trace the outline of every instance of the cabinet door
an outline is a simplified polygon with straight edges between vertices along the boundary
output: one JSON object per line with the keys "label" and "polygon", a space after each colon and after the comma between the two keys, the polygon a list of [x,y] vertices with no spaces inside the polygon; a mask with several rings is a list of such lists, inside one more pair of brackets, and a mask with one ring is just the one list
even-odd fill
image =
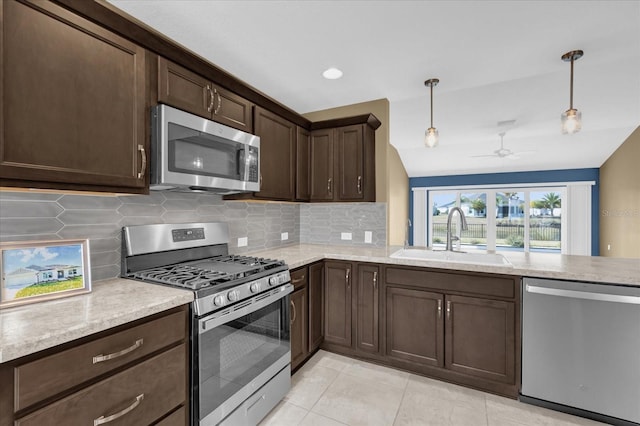
{"label": "cabinet door", "polygon": [[355,125],[338,128],[337,133],[337,165],[338,169],[336,175],[338,182],[338,199],[342,201],[351,200],[364,200],[364,150],[363,125]]}
{"label": "cabinet door", "polygon": [[295,139],[296,125],[260,107],[256,107],[255,126],[255,132],[261,139],[260,151],[261,185],[260,192],[256,193],[255,197],[282,200],[293,200],[295,193]]}
{"label": "cabinet door", "polygon": [[146,106],[146,53],[144,49],[52,3],[40,1],[35,5],[3,0],[0,45],[2,57],[2,103],[0,115],[0,185],[10,180],[41,182],[32,186],[56,188],[55,183],[103,186],[144,189],[146,185],[147,126],[149,122]]}
{"label": "cabinet door", "polygon": [[386,355],[391,358],[420,364],[440,367],[444,366],[444,356],[443,295],[431,292],[387,286],[386,291]]}
{"label": "cabinet door", "polygon": [[207,79],[159,56],[158,61],[158,101],[176,108],[196,114],[206,118],[211,118],[214,105],[213,93],[211,85]]}
{"label": "cabinet door", "polygon": [[212,85],[213,95],[213,106],[212,110],[213,116],[213,120],[248,133],[253,133],[253,110],[254,104],[247,100],[221,87]]}
{"label": "cabinet door", "polygon": [[513,302],[499,301],[453,295],[446,295],[446,327],[445,336],[446,368],[457,372],[505,383],[515,383],[515,310]]}
{"label": "cabinet door", "polygon": [[307,308],[307,289],[304,287],[292,293],[290,298],[291,308],[291,369],[296,368],[305,358],[308,352],[307,347],[307,319],[308,315]]}
{"label": "cabinet door", "polygon": [[331,343],[347,347],[351,347],[352,343],[351,332],[352,321],[351,318],[352,310],[351,306],[352,300],[352,291],[351,287],[352,275],[352,267],[351,263],[334,262],[325,262],[325,317],[325,321],[324,342]]}
{"label": "cabinet door", "polygon": [[324,324],[323,320],[324,308],[323,276],[324,263],[317,263],[309,266],[309,342],[309,352],[315,351],[320,345],[324,338]]}
{"label": "cabinet door", "polygon": [[379,349],[379,279],[379,267],[372,265],[358,265],[357,268],[358,273],[356,286],[357,290],[356,319],[356,348],[361,351],[374,353],[378,353]]}
{"label": "cabinet door", "polygon": [[310,197],[311,201],[331,201],[334,197],[334,182],[333,178],[334,174],[333,166],[334,162],[334,129],[312,130],[310,144],[311,157],[310,178]]}
{"label": "cabinet door", "polygon": [[309,183],[310,163],[310,142],[311,134],[306,130],[298,126],[297,129],[296,152],[296,200],[307,201],[310,199],[310,187]]}

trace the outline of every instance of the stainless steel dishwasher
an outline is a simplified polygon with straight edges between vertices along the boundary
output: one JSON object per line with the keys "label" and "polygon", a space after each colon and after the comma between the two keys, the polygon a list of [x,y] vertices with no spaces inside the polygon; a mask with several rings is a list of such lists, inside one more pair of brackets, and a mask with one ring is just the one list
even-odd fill
{"label": "stainless steel dishwasher", "polygon": [[524,278],[522,294],[522,384],[520,400],[526,402],[618,425],[635,425],[640,423],[640,287],[531,278]]}

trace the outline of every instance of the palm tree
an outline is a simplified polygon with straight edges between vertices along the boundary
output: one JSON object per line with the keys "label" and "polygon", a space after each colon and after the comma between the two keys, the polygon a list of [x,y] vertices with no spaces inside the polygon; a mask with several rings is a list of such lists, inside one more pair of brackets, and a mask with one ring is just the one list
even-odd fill
{"label": "palm tree", "polygon": [[561,207],[561,199],[559,194],[555,193],[551,192],[553,193],[548,193],[543,196],[541,200],[545,208],[549,209],[551,215],[553,215],[553,209]]}

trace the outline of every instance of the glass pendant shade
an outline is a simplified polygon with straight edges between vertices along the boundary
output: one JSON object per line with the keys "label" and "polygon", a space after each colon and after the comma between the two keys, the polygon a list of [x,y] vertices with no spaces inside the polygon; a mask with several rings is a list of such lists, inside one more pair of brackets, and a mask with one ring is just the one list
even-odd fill
{"label": "glass pendant shade", "polygon": [[571,134],[576,133],[580,131],[582,122],[581,117],[581,112],[576,109],[570,109],[561,114],[561,128],[562,134]]}
{"label": "glass pendant shade", "polygon": [[430,147],[428,148],[433,148],[437,146],[439,142],[439,137],[438,130],[433,127],[429,127],[425,132],[425,146]]}

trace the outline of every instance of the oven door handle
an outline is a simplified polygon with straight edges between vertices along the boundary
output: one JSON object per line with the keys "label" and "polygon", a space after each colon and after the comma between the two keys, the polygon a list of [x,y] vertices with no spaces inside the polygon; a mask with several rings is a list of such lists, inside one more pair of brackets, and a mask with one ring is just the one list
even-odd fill
{"label": "oven door handle", "polygon": [[[278,292],[272,294],[246,306],[240,308],[234,311],[229,312],[229,309],[224,309],[218,313],[214,313],[209,319],[199,321],[198,333],[201,334],[205,333],[211,329],[260,309],[282,299],[292,292],[294,287],[290,284],[287,284],[280,287]],[[240,306],[246,304],[246,301],[239,303]],[[259,294],[256,298],[262,297]]]}

